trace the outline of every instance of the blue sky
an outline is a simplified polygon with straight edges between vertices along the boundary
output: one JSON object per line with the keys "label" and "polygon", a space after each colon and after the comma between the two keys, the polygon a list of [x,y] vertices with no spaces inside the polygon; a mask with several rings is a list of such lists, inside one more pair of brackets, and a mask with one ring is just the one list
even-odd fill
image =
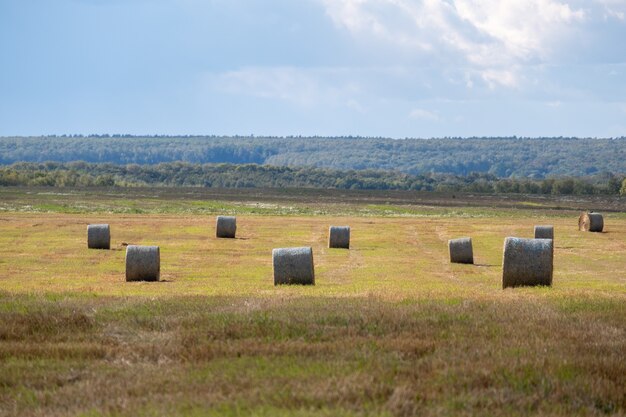
{"label": "blue sky", "polygon": [[312,135],[351,135],[399,137],[486,136],[492,135],[613,137],[626,135],[626,0],[94,0],[0,0],[0,136],[76,133]]}

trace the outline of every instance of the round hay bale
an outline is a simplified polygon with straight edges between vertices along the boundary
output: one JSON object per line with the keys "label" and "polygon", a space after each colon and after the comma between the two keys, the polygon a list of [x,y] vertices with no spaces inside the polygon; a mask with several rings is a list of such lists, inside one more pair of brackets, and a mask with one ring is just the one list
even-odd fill
{"label": "round hay bale", "polygon": [[534,235],[535,239],[554,239],[554,227],[551,225],[541,225],[537,226],[537,224],[534,228]]}
{"label": "round hay bale", "polygon": [[473,253],[472,240],[468,237],[464,237],[466,238],[461,238],[449,240],[448,245],[449,250],[450,262],[454,263],[473,264]]}
{"label": "round hay bale", "polygon": [[329,229],[329,248],[342,248],[349,249],[350,245],[350,226],[331,226]]}
{"label": "round hay bale", "polygon": [[232,216],[217,216],[216,223],[216,238],[235,238],[236,232],[236,217]]}
{"label": "round hay bale", "polygon": [[107,224],[93,224],[87,226],[88,242],[88,249],[110,249],[110,226]]}
{"label": "round hay bale", "polygon": [[526,239],[511,237],[507,237],[504,242],[503,263],[503,288],[523,286],[551,286],[553,274],[553,240],[549,239]]}
{"label": "round hay bale", "polygon": [[579,218],[579,230],[587,232],[602,232],[604,225],[603,216],[598,213],[591,212],[589,213],[582,213]]}
{"label": "round hay bale", "polygon": [[158,246],[148,246],[128,245],[126,251],[126,281],[159,281],[160,277],[160,250]]}
{"label": "round hay bale", "polygon": [[273,259],[274,285],[292,284],[311,285],[315,285],[313,255],[312,247],[296,247],[294,248],[283,248],[273,249],[272,255]]}

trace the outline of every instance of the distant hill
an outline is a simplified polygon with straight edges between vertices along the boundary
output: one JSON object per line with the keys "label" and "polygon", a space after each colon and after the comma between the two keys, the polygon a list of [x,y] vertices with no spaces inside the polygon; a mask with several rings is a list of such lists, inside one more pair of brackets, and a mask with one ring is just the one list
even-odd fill
{"label": "distant hill", "polygon": [[553,176],[588,176],[603,172],[626,174],[626,138],[608,139],[574,138],[471,138],[415,139],[356,138],[350,137],[325,138],[315,137],[300,138],[222,137],[142,137],[105,135],[84,137],[0,137],[0,164],[6,165],[18,162],[36,162],[53,161],[60,162],[83,161],[94,163],[133,164],[148,165],[167,162],[180,161],[199,164],[211,163],[252,164],[329,168],[343,170],[363,170],[367,169],[395,171],[416,175],[428,173],[467,175],[474,172],[491,174],[501,178],[514,177],[541,178]]}

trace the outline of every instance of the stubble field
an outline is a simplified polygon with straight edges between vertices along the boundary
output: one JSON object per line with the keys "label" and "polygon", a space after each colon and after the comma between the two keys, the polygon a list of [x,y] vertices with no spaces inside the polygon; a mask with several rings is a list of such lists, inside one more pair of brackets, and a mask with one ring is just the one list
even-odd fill
{"label": "stubble field", "polygon": [[[618,212],[605,214],[606,233],[577,232],[577,211],[544,207],[535,200],[513,207],[463,207],[457,200],[449,206],[405,203],[388,205],[349,201],[230,201],[193,198],[122,197],[79,193],[62,195],[4,190],[0,214],[0,416],[189,416],[248,415],[267,416],[556,415],[625,415],[626,403],[626,217]],[[505,236],[532,237],[534,224],[555,225],[555,274],[552,288],[501,289],[502,244]],[[273,286],[271,254],[272,247],[313,246],[317,284],[313,287]],[[124,245],[129,243],[161,246],[161,283],[125,283],[124,278]],[[476,265],[452,265],[448,262],[447,239],[472,236]],[[90,223],[110,223],[112,231],[112,251],[87,250],[86,226]],[[351,250],[327,249],[327,234],[329,225],[351,225]],[[214,214],[238,215],[237,240],[214,238]]]}

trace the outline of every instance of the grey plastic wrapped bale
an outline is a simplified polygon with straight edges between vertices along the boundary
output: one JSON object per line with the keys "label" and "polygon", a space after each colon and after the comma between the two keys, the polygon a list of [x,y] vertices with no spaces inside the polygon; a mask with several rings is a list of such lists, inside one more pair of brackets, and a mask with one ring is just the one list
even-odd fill
{"label": "grey plastic wrapped bale", "polygon": [[587,232],[602,232],[604,225],[603,216],[598,213],[589,212],[591,213],[582,213],[579,218],[579,230]]}
{"label": "grey plastic wrapped bale", "polygon": [[329,248],[342,248],[349,249],[350,245],[350,226],[331,226],[329,230]]}
{"label": "grey plastic wrapped bale", "polygon": [[273,259],[274,285],[294,284],[307,285],[315,285],[313,254],[312,247],[296,247],[294,248],[283,248],[273,249],[272,255]]}
{"label": "grey plastic wrapped bale", "polygon": [[472,242],[471,238],[467,237],[465,238],[461,238],[449,240],[448,245],[449,249],[450,263],[474,264],[473,255],[473,251]]}
{"label": "grey plastic wrapped bale", "polygon": [[554,239],[554,227],[550,225],[540,225],[534,227],[534,235],[535,239]]}
{"label": "grey plastic wrapped bale", "polygon": [[126,281],[160,281],[160,250],[158,246],[146,246],[128,245],[126,251]]}
{"label": "grey plastic wrapped bale", "polygon": [[511,237],[507,237],[504,242],[503,265],[503,288],[525,286],[551,286],[553,275],[553,240],[549,239],[527,239]]}
{"label": "grey plastic wrapped bale", "polygon": [[88,242],[88,249],[110,249],[110,226],[107,224],[93,224],[87,226]]}
{"label": "grey plastic wrapped bale", "polygon": [[219,238],[235,238],[236,232],[236,217],[230,216],[217,216],[216,223],[216,236]]}

